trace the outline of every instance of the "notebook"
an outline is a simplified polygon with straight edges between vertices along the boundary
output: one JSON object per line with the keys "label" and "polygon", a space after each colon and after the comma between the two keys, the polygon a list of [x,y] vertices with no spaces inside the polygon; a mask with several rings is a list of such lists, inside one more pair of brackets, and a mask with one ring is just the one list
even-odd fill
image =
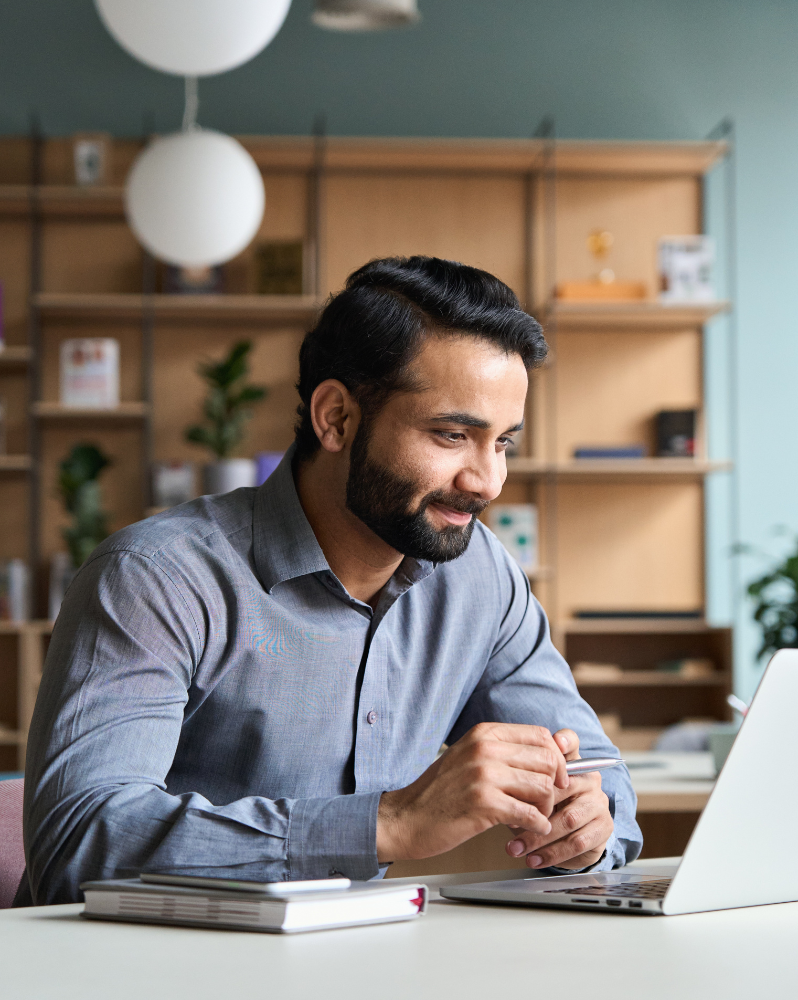
{"label": "notebook", "polygon": [[235,889],[193,888],[188,886],[155,884],[136,879],[88,881],[80,886],[85,895],[84,917],[94,919],[250,930],[274,933],[287,933],[409,920],[426,912],[427,887],[421,884],[393,886],[385,882],[351,882],[349,888],[330,890],[291,892],[291,883],[267,883],[258,888]]}

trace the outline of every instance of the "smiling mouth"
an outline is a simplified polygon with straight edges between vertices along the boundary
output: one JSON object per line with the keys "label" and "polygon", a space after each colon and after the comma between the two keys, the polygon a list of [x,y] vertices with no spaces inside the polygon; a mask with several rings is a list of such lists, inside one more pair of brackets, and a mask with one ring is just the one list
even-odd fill
{"label": "smiling mouth", "polygon": [[450,525],[461,527],[468,525],[473,517],[471,513],[461,511],[436,503],[431,503],[428,509],[432,509]]}

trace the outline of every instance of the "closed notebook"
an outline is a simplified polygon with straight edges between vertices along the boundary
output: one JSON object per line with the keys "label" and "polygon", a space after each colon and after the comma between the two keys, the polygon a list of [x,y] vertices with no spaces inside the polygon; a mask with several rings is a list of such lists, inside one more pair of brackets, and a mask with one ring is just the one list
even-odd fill
{"label": "closed notebook", "polygon": [[253,930],[276,933],[288,933],[413,919],[426,911],[427,887],[421,884],[391,886],[388,882],[353,882],[350,888],[337,891],[311,892],[281,898],[273,893],[196,888],[150,884],[134,879],[85,882],[81,886],[86,898],[83,916],[95,919]]}

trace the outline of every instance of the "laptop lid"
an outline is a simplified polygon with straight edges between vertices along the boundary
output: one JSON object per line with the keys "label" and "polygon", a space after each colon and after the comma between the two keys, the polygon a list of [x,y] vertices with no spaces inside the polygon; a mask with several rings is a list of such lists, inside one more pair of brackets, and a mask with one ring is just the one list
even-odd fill
{"label": "laptop lid", "polygon": [[691,837],[681,863],[664,900],[662,910],[666,914],[678,914],[798,900],[798,872],[794,844],[798,821],[798,771],[794,763],[798,725],[798,649],[785,649],[776,653],[770,662],[708,802]]}

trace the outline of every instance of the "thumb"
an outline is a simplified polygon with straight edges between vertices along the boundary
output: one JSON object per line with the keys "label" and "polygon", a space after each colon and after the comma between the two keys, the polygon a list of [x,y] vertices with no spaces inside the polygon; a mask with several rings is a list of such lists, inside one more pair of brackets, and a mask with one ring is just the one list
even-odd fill
{"label": "thumb", "polygon": [[552,736],[554,740],[567,760],[579,759],[579,739],[575,732],[569,729],[561,729]]}

